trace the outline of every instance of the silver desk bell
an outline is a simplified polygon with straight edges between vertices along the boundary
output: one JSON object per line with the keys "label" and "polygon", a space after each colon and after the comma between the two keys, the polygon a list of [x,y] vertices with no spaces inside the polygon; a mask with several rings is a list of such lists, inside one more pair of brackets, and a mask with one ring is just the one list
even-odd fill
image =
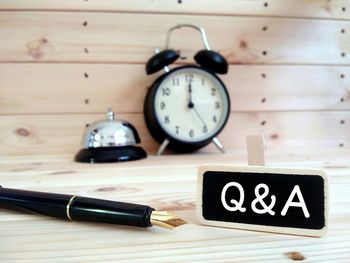
{"label": "silver desk bell", "polygon": [[97,121],[90,124],[85,131],[82,142],[83,149],[78,152],[75,157],[75,161],[86,163],[101,163],[116,162],[138,160],[148,157],[146,153],[141,147],[134,146],[141,142],[137,132],[134,126],[127,122],[122,120],[116,120],[113,111],[109,109],[106,120]]}

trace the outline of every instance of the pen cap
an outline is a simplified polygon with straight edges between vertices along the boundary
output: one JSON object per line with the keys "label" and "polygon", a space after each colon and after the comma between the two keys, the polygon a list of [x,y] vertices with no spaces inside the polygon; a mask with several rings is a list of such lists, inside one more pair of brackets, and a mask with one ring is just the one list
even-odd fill
{"label": "pen cap", "polygon": [[61,218],[66,219],[67,215],[66,210],[67,204],[72,196],[68,195],[30,191],[7,188],[0,187],[0,207],[3,207],[11,209],[19,210],[32,213],[39,214]]}

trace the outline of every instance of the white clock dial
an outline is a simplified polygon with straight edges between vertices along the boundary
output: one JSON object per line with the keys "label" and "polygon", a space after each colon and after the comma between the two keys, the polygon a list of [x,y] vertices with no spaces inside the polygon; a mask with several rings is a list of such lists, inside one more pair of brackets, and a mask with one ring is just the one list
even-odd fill
{"label": "white clock dial", "polygon": [[202,141],[214,136],[223,126],[227,119],[229,112],[229,99],[226,90],[221,81],[212,74],[202,69],[194,67],[186,67],[175,71],[168,75],[161,83],[156,91],[154,103],[156,117],[162,129],[172,137],[185,142],[195,142]]}

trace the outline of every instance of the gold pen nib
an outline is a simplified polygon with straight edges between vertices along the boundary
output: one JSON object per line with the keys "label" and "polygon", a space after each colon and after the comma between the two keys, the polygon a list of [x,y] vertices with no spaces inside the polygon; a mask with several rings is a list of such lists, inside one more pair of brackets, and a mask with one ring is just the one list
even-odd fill
{"label": "gold pen nib", "polygon": [[174,214],[166,211],[153,211],[151,215],[151,224],[154,225],[169,229],[173,229],[184,224],[187,224],[187,222],[182,219],[178,217]]}

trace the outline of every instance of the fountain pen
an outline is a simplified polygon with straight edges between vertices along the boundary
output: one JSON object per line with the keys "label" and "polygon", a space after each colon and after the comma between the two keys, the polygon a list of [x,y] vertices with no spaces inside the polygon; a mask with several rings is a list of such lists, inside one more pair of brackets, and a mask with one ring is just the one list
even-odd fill
{"label": "fountain pen", "polygon": [[75,221],[87,221],[107,223],[147,228],[154,225],[169,229],[185,224],[186,222],[174,214],[164,211],[157,211],[149,206],[121,202],[70,195],[22,190],[0,187],[0,207],[17,210]]}

